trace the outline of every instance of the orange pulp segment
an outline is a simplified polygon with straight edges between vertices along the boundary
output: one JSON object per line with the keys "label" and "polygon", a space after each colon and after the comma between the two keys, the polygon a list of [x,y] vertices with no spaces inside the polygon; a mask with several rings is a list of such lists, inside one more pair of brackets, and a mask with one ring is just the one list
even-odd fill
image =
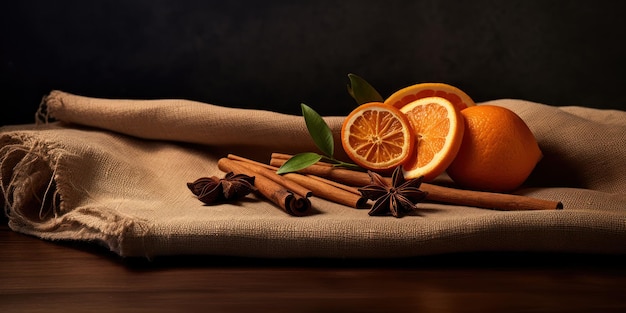
{"label": "orange pulp segment", "polygon": [[384,101],[385,104],[392,105],[398,108],[401,108],[405,105],[419,99],[429,97],[438,97],[445,98],[455,106],[459,111],[471,106],[475,106],[475,103],[470,96],[463,91],[456,87],[445,83],[421,83],[406,87],[395,92]]}
{"label": "orange pulp segment", "polygon": [[451,102],[442,97],[427,97],[408,103],[401,108],[401,112],[407,116],[414,133],[416,142],[412,156],[403,166],[405,178],[409,179],[424,176],[424,181],[431,181],[446,170],[453,160],[458,152],[462,142],[464,130],[464,118]]}

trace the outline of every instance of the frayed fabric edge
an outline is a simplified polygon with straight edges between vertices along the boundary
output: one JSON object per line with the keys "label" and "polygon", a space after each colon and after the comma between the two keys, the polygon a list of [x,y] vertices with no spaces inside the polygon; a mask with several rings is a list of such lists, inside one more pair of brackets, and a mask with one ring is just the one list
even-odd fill
{"label": "frayed fabric edge", "polygon": [[[23,220],[9,220],[9,227],[14,231],[33,236],[46,240],[55,241],[84,241],[93,242],[105,247],[116,254],[122,257],[126,256],[125,242],[127,237],[138,238],[144,238],[149,232],[149,225],[144,221],[138,221],[134,219],[120,216],[117,212],[111,212],[108,210],[100,208],[78,208],[68,213],[50,220],[39,223],[34,228],[31,222],[23,223]],[[100,218],[109,219],[108,223],[103,224]],[[90,219],[93,219],[93,224],[86,221]]]}
{"label": "frayed fabric edge", "polygon": [[37,109],[35,113],[35,124],[37,125],[48,124],[57,120],[54,117],[53,112],[54,106],[62,105],[60,98],[60,91],[54,90],[49,93],[43,96]]}
{"label": "frayed fabric edge", "polygon": [[[131,233],[133,237],[144,237],[148,232],[147,223],[108,209],[80,207],[70,207],[63,191],[64,186],[71,186],[70,182],[64,182],[62,173],[68,166],[63,164],[76,155],[51,143],[46,143],[23,133],[4,134],[0,139],[0,189],[4,206],[4,211],[9,220],[9,227],[14,231],[49,240],[82,240],[97,241],[119,255],[123,255],[123,246],[124,238]],[[23,194],[31,195],[27,200]],[[33,202],[39,207],[34,209]]]}

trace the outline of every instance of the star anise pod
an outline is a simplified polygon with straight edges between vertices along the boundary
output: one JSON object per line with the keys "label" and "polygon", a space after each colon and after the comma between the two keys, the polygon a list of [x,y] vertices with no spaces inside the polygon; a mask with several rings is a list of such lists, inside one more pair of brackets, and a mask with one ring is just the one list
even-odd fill
{"label": "star anise pod", "polygon": [[390,213],[395,217],[400,217],[404,213],[416,210],[416,204],[421,201],[426,197],[427,193],[419,189],[423,179],[423,176],[415,179],[405,180],[401,167],[399,166],[394,171],[391,179],[393,184],[389,185],[382,176],[372,171],[367,171],[370,177],[371,183],[358,189],[363,198],[374,200],[374,204],[369,212],[369,215],[386,215]]}
{"label": "star anise pod", "polygon": [[229,172],[221,179],[215,176],[209,177],[202,177],[193,182],[186,184],[192,193],[197,196],[200,201],[206,204],[211,204],[219,201],[230,200],[234,200],[245,196],[251,192],[257,190],[254,186],[254,181],[255,177],[242,174],[234,174],[233,172]]}

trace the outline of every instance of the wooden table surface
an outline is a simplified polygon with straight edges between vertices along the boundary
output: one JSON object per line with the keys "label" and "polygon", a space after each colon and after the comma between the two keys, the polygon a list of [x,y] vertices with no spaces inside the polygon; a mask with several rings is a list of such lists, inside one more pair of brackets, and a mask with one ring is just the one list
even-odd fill
{"label": "wooden table surface", "polygon": [[406,259],[372,260],[276,260],[197,256],[162,257],[153,260],[121,258],[96,245],[66,242],[50,242],[13,232],[4,223],[0,228],[0,312],[197,312],[507,312],[626,312],[626,256],[532,253],[479,253],[446,255]]}

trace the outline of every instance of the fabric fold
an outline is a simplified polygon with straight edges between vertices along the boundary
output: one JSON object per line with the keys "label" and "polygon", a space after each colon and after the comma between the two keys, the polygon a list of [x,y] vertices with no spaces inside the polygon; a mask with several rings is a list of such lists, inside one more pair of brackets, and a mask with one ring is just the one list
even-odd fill
{"label": "fabric fold", "polygon": [[[271,152],[303,152],[315,149],[301,117],[266,111],[237,109],[183,100],[122,100],[89,98],[56,91],[47,97],[40,113],[45,123],[8,126],[0,128],[0,182],[3,204],[12,230],[51,240],[77,240],[98,242],[121,256],[151,256],[185,254],[227,255],[272,258],[276,257],[383,258],[475,251],[539,251],[593,253],[626,253],[626,181],[623,174],[626,169],[626,112],[572,107],[555,107],[526,101],[507,99],[490,101],[489,104],[504,106],[518,113],[534,132],[544,153],[544,157],[525,186],[515,193],[539,198],[562,201],[565,209],[557,211],[528,211],[508,212],[433,203],[421,203],[417,214],[401,218],[371,217],[366,212],[313,197],[314,214],[302,217],[289,216],[268,201],[252,196],[233,203],[202,205],[187,188],[186,184],[202,176],[224,176],[217,167],[217,160],[231,152],[266,162]],[[337,135],[343,117],[327,117],[331,127]]]}
{"label": "fabric fold", "polygon": [[[145,139],[175,141],[207,145],[265,147],[286,150],[290,152],[315,149],[315,145],[310,138],[303,117],[262,110],[242,109],[225,107],[182,99],[136,100],[116,100],[85,97],[53,90],[44,100],[38,115],[42,121],[53,119],[117,132]],[[333,131],[337,142],[343,117],[326,117],[325,119]]]}

